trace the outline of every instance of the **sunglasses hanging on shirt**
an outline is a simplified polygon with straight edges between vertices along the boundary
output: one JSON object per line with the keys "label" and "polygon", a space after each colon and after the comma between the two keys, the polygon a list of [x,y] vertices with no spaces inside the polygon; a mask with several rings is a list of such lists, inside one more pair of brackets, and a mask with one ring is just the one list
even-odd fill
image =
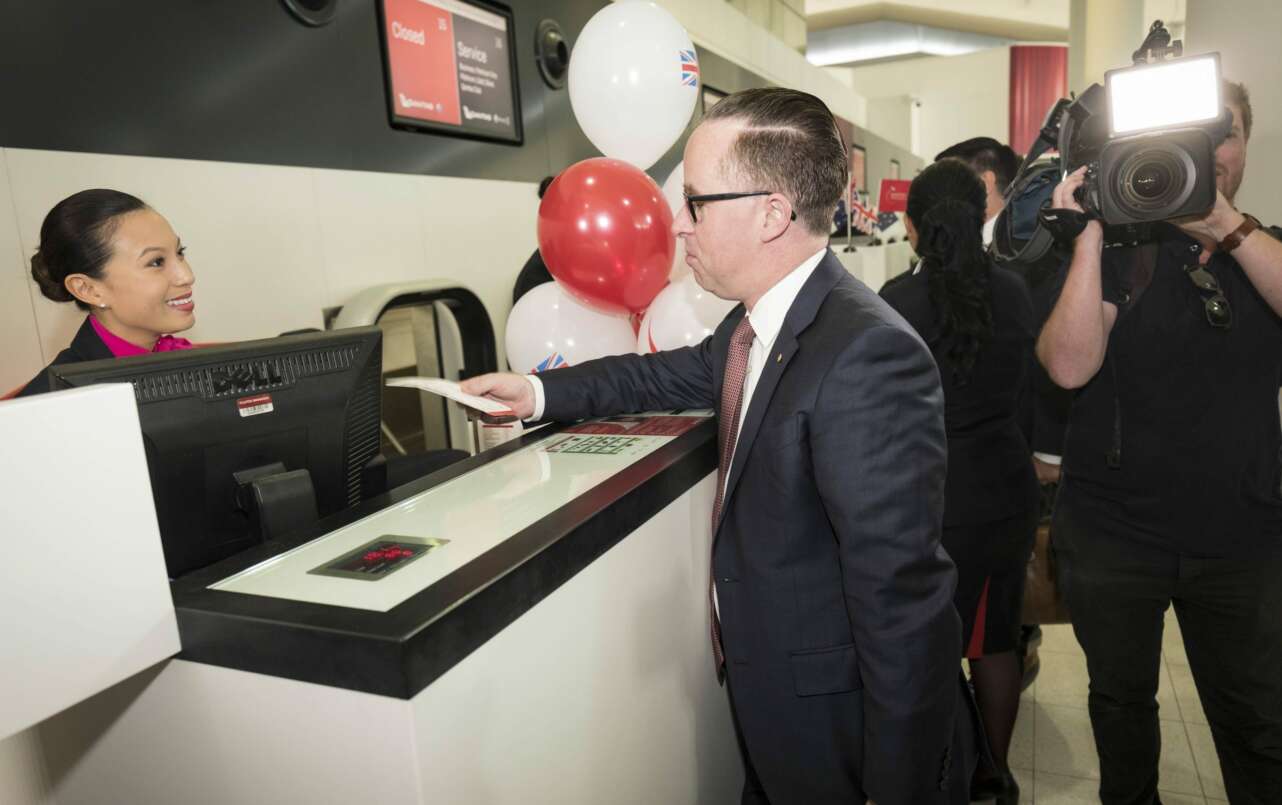
{"label": "sunglasses hanging on shirt", "polygon": [[1195,264],[1184,267],[1185,273],[1198,291],[1203,295],[1204,309],[1208,324],[1214,328],[1228,330],[1232,325],[1232,309],[1215,276],[1204,266]]}

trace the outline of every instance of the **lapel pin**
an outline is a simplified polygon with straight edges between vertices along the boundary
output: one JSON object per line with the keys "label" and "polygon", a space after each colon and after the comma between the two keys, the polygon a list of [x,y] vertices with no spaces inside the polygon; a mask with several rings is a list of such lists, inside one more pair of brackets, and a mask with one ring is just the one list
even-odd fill
{"label": "lapel pin", "polygon": [[778,353],[776,357],[776,362],[781,364],[782,360],[782,354]]}

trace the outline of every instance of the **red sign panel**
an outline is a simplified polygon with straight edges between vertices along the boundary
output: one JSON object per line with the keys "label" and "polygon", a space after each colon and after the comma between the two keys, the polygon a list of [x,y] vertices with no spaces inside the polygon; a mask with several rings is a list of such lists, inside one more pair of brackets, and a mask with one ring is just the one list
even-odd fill
{"label": "red sign panel", "polygon": [[878,208],[879,212],[905,212],[908,194],[911,180],[883,179],[880,184],[880,188]]}
{"label": "red sign panel", "polygon": [[388,97],[391,123],[395,127],[471,136],[513,143],[522,143],[519,94],[516,81],[512,11],[489,5],[487,0],[377,0],[385,49]]}
{"label": "red sign panel", "polygon": [[456,65],[453,15],[441,8],[414,0],[386,0],[384,20],[394,109],[398,116],[426,121],[456,125],[461,123],[458,75]]}

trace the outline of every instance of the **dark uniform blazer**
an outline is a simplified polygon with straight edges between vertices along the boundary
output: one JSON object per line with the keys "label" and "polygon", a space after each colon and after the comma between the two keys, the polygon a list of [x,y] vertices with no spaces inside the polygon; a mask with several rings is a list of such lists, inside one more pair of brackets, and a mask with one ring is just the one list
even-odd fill
{"label": "dark uniform blazer", "polygon": [[[113,358],[115,356],[95,331],[87,315],[68,348],[61,351],[48,366],[53,366],[88,361]],[[46,368],[37,375],[15,396],[21,397],[48,392],[50,387]]]}
{"label": "dark uniform blazer", "polygon": [[[957,573],[940,544],[945,464],[943,401],[938,374],[929,351],[909,325],[828,252],[793,301],[745,412],[712,556],[730,688],[746,752],[772,805],[864,802],[868,797],[880,804],[966,802],[973,755],[973,723],[959,684],[960,622],[951,602]],[[683,407],[718,409],[729,338],[746,309],[740,304],[701,345],[644,356],[617,356],[543,374],[546,418],[558,420]]]}
{"label": "dark uniform blazer", "polygon": [[992,333],[982,347],[970,376],[963,381],[955,373],[948,352],[954,341],[943,336],[936,310],[930,298],[928,272],[921,271],[882,291],[882,297],[912,325],[930,347],[941,372],[945,401],[945,417],[949,448],[944,521],[946,526],[979,524],[1016,516],[1037,508],[1038,487],[1025,434],[1021,428],[1036,330],[1033,304],[1023,278],[1004,268],[991,268],[989,287],[992,311]]}

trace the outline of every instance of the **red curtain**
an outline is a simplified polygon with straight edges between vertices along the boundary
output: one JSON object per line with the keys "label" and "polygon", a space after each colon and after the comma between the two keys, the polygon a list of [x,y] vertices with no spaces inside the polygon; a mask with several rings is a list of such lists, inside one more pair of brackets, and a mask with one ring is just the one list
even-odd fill
{"label": "red curtain", "polygon": [[1058,99],[1068,94],[1068,52],[1065,46],[1011,46],[1010,51],[1009,126],[1009,144],[1020,155],[1025,154],[1036,138],[1047,113]]}

